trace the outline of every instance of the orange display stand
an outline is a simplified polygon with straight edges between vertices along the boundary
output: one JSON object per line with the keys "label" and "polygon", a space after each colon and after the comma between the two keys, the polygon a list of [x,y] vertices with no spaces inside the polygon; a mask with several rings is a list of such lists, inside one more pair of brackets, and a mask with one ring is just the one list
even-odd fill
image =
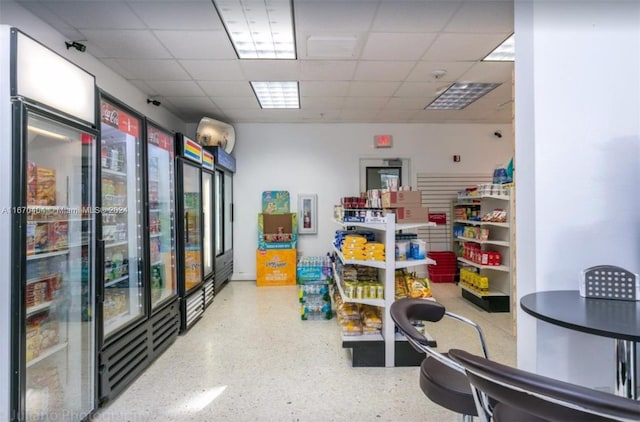
{"label": "orange display stand", "polygon": [[256,267],[257,273],[256,280],[257,286],[273,286],[296,285],[296,249],[258,249],[256,253]]}

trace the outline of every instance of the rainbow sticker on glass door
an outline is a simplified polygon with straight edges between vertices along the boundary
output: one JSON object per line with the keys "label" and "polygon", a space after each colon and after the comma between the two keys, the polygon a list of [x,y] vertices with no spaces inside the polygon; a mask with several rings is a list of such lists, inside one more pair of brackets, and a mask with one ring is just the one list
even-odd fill
{"label": "rainbow sticker on glass door", "polygon": [[202,147],[197,143],[186,137],[184,137],[183,149],[183,153],[184,157],[188,158],[196,162],[201,163],[202,161]]}

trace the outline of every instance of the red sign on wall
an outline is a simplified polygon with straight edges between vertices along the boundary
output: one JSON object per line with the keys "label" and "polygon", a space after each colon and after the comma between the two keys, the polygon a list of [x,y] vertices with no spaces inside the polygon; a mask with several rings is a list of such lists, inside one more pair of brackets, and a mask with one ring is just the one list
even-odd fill
{"label": "red sign on wall", "polygon": [[444,213],[428,213],[428,221],[436,224],[437,225],[442,225],[446,224],[447,219],[446,218],[446,213],[442,212]]}

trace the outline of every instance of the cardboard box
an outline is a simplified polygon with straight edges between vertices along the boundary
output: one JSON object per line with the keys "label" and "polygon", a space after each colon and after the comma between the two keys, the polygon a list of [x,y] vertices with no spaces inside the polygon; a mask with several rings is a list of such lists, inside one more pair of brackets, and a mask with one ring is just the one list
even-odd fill
{"label": "cardboard box", "polygon": [[407,206],[405,207],[400,207],[388,210],[385,210],[385,215],[392,213],[396,213],[396,223],[428,223],[428,208],[424,207],[416,206]]}
{"label": "cardboard box", "polygon": [[258,215],[258,249],[295,249],[297,244],[297,230],[298,226],[297,219],[297,213],[277,214],[269,214],[263,213]]}
{"label": "cardboard box", "polygon": [[405,206],[417,207],[421,206],[422,197],[420,191],[391,191],[389,192],[384,192],[382,195],[382,207],[386,208],[407,207]]}
{"label": "cardboard box", "polygon": [[282,214],[290,212],[290,195],[288,191],[266,191],[262,193],[262,212],[266,214]]}
{"label": "cardboard box", "polygon": [[284,249],[270,250],[258,249],[256,255],[256,265],[257,273],[256,280],[257,286],[273,286],[296,285],[296,249]]}

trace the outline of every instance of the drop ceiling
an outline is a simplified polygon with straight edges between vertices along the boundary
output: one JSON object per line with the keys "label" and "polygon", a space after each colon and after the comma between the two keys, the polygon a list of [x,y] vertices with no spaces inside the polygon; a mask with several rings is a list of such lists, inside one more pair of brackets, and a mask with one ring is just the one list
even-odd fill
{"label": "drop ceiling", "polygon": [[[205,116],[231,123],[252,122],[305,123],[317,122],[334,123],[510,123],[512,118],[512,62],[484,62],[480,61],[513,32],[513,0],[412,0],[293,0],[297,60],[239,60],[211,0],[164,1],[160,0],[129,1],[111,0],[16,0],[19,4],[63,34],[68,40],[83,42],[87,47],[86,54],[92,55],[186,122],[197,122]],[[299,80],[301,109],[261,109],[250,85],[251,80]],[[501,83],[496,89],[462,110],[423,110],[444,89],[456,81]],[[440,79],[433,76],[436,69],[447,71]]]}

